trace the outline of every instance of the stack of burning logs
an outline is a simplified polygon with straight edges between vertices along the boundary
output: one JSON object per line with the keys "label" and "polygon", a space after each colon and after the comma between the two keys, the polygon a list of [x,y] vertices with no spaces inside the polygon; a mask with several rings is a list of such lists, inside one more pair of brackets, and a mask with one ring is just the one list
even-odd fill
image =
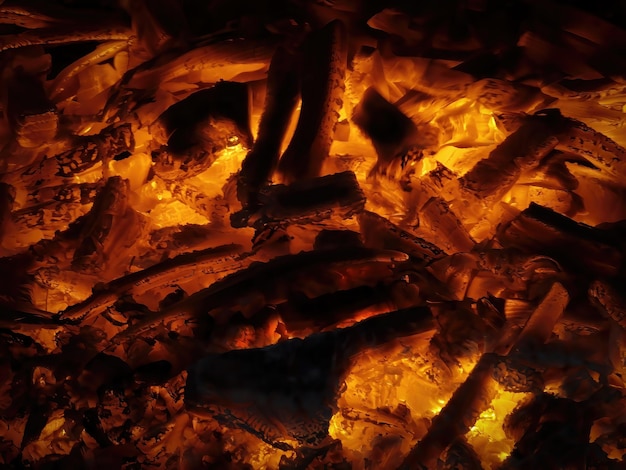
{"label": "stack of burning logs", "polygon": [[[27,1],[0,1],[0,256],[0,464],[9,468],[392,468],[413,469],[624,468],[626,413],[626,296],[625,292],[626,146],[626,15],[620,2],[584,7],[535,0],[390,2],[289,0],[192,2],[175,0]],[[515,400],[505,412],[498,403]]]}

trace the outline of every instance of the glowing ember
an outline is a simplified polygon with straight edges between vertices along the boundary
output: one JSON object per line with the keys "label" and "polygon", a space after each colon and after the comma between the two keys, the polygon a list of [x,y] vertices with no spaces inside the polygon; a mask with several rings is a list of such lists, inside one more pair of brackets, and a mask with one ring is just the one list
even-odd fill
{"label": "glowing ember", "polygon": [[626,144],[625,23],[554,2],[443,2],[374,7],[360,2],[281,2],[276,8],[245,2],[152,2],[140,0],[80,7],[73,2],[0,2],[0,140],[0,464],[19,467],[194,468],[351,468],[355,469],[474,468],[610,468],[623,458],[623,432],[626,425],[624,267]]}

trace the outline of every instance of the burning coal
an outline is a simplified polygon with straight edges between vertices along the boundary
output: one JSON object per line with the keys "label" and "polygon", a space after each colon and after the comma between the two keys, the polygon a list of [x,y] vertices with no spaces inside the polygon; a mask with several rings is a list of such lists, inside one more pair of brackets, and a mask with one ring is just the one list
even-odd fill
{"label": "burning coal", "polygon": [[0,463],[11,468],[294,468],[415,469],[620,468],[624,452],[626,339],[625,251],[626,101],[626,21],[618,3],[600,12],[552,2],[386,2],[332,1],[231,2],[71,1],[0,3],[0,146]]}

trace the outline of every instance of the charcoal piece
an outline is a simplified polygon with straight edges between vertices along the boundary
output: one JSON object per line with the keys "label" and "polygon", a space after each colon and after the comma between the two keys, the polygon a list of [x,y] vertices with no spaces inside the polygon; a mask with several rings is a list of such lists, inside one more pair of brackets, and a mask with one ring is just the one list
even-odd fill
{"label": "charcoal piece", "polygon": [[163,384],[172,377],[172,363],[166,360],[157,361],[142,365],[134,369],[134,378],[138,381],[153,385]]}
{"label": "charcoal piece", "polygon": [[391,249],[401,251],[411,256],[412,260],[420,263],[424,265],[428,265],[434,261],[441,259],[447,256],[444,250],[433,244],[402,229],[380,215],[367,211],[363,211],[358,217],[360,228],[367,246],[383,249]]}
{"label": "charcoal piece", "polygon": [[42,81],[38,78],[18,69],[13,77],[9,80],[7,92],[6,114],[17,142],[23,147],[35,147],[52,140],[56,137],[59,122],[59,118],[55,106],[48,100]]}
{"label": "charcoal piece", "polygon": [[300,116],[293,136],[279,163],[278,169],[286,183],[319,176],[324,161],[328,156],[343,100],[344,84],[347,62],[347,34],[345,25],[339,20],[330,22],[320,30],[310,33],[302,47],[301,56],[301,77],[302,83],[301,88],[302,104]]}
{"label": "charcoal piece", "polygon": [[482,470],[481,460],[475,450],[471,446],[465,438],[457,438],[446,450],[442,459],[437,466],[437,470]]}
{"label": "charcoal piece", "polygon": [[527,366],[520,361],[516,361],[514,357],[503,358],[495,365],[491,376],[499,383],[503,390],[517,393],[524,392],[539,393],[543,391],[544,387],[544,381],[542,376],[537,370]]}
{"label": "charcoal piece", "polygon": [[386,286],[361,286],[356,288],[327,294],[311,299],[300,297],[294,297],[284,304],[277,306],[276,310],[287,329],[292,335],[298,332],[318,331],[345,320],[355,319],[358,313],[367,309],[376,308],[383,310],[391,310],[393,302],[391,288]]}
{"label": "charcoal piece", "polygon": [[0,242],[1,244],[7,225],[11,218],[11,212],[13,209],[16,194],[15,192],[15,188],[9,184],[0,182]]}
{"label": "charcoal piece", "polygon": [[311,335],[305,339],[291,339],[266,348],[229,351],[221,355],[209,355],[189,368],[185,396],[185,405],[191,413],[209,414],[225,425],[246,430],[279,449],[292,448],[286,439],[296,440],[300,445],[319,446],[327,436],[329,423],[341,385],[354,356],[360,352],[404,336],[411,336],[429,331],[434,327],[430,311],[425,307],[403,310],[371,318],[349,328]]}
{"label": "charcoal piece", "polygon": [[588,294],[593,303],[596,305],[612,319],[622,327],[626,329],[626,299],[618,287],[614,286],[613,283],[601,280],[596,280],[589,286]]}
{"label": "charcoal piece", "polygon": [[130,206],[128,199],[130,190],[128,181],[116,176],[108,179],[104,187],[97,195],[91,210],[85,217],[85,222],[80,231],[80,243],[73,254],[72,267],[79,271],[99,272],[105,269],[112,249],[118,254],[136,242],[142,229],[142,219]]}
{"label": "charcoal piece", "polygon": [[58,318],[63,321],[81,321],[88,317],[100,314],[119,300],[121,296],[128,292],[143,293],[150,289],[167,285],[175,285],[181,280],[195,275],[208,273],[215,274],[228,267],[241,267],[237,255],[241,253],[242,249],[241,245],[229,244],[184,254],[114,280],[95,289],[92,295],[79,303],[69,307],[59,314]]}
{"label": "charcoal piece", "polygon": [[117,126],[111,126],[105,129],[98,134],[85,136],[75,136],[69,140],[68,144],[71,148],[56,155],[34,163],[19,171],[18,176],[21,182],[31,189],[35,189],[47,186],[55,187],[71,178],[94,167],[98,164],[105,163],[121,156],[128,156],[134,149],[135,143],[130,123]]}
{"label": "charcoal piece", "polygon": [[[593,416],[588,409],[588,402],[578,403],[572,400],[554,397],[540,397],[541,404],[533,411],[542,413],[538,416],[530,417],[526,424],[527,430],[518,442],[510,455],[503,463],[503,467],[509,469],[538,468],[554,469],[567,468],[579,468],[581,463],[585,461],[586,451],[589,444],[589,434],[592,423]],[[527,408],[527,413],[532,410]]]}
{"label": "charcoal piece", "polygon": [[163,145],[152,152],[155,173],[163,179],[170,180],[195,176],[210,167],[217,158],[222,150],[240,143],[245,147],[251,147],[253,139],[249,125],[249,109],[247,85],[233,82],[221,82],[210,88],[196,92],[168,108],[151,128],[156,137]]}
{"label": "charcoal piece", "polygon": [[22,449],[32,442],[38,440],[39,436],[46,425],[51,411],[51,403],[44,399],[39,403],[34,403],[30,406],[29,415],[25,426],[21,444]]}
{"label": "charcoal piece", "polygon": [[329,249],[338,248],[344,246],[363,246],[359,233],[349,230],[332,230],[324,229],[319,232],[315,239],[314,245],[314,249]]}
{"label": "charcoal piece", "polygon": [[370,87],[365,92],[361,100],[355,109],[352,119],[362,132],[371,139],[379,158],[371,173],[378,173],[385,174],[387,168],[394,160],[400,157],[419,142],[418,129],[414,122],[400,111],[397,107],[390,103],[374,88]]}
{"label": "charcoal piece", "polygon": [[479,417],[489,406],[498,391],[498,385],[494,377],[494,370],[502,361],[502,356],[506,356],[512,351],[517,351],[529,343],[529,337],[540,343],[546,330],[553,328],[554,324],[544,328],[535,324],[545,318],[554,322],[560,313],[554,314],[549,310],[554,309],[558,311],[559,303],[563,306],[563,287],[556,282],[550,291],[544,298],[519,334],[512,340],[508,337],[506,324],[501,333],[498,343],[494,345],[493,352],[484,353],[480,358],[464,382],[460,385],[440,412],[433,420],[430,428],[426,434],[408,454],[400,468],[408,470],[415,468],[432,468],[444,450],[457,438],[467,433]]}
{"label": "charcoal piece", "polygon": [[541,254],[555,259],[562,265],[579,273],[602,277],[613,277],[617,275],[623,263],[623,256],[610,232],[592,227],[575,221],[546,207],[531,202],[529,207],[523,211],[510,222],[500,227],[497,234],[497,238],[504,247],[516,248],[529,253]]}
{"label": "charcoal piece", "polygon": [[261,230],[269,226],[283,226],[287,225],[316,223],[332,217],[349,218],[361,211],[365,204],[365,197],[353,172],[344,172],[335,174],[297,182],[289,185],[272,185],[261,190],[258,196],[259,205],[256,210],[252,209],[245,209],[231,215],[231,226],[238,228],[248,226]]}
{"label": "charcoal piece", "polygon": [[266,98],[263,112],[259,125],[257,138],[252,148],[243,161],[237,182],[237,195],[240,202],[244,205],[256,205],[258,191],[270,182],[271,176],[277,167],[282,143],[285,137],[291,116],[295,110],[299,93],[299,83],[296,57],[284,48],[279,47],[274,54],[268,73]]}
{"label": "charcoal piece", "polygon": [[440,240],[441,247],[447,252],[468,252],[474,249],[475,243],[465,227],[446,201],[439,197],[431,197],[422,208],[420,212],[420,222],[425,226],[419,231],[429,232],[430,238]]}
{"label": "charcoal piece", "polygon": [[20,210],[25,210],[33,206],[55,202],[67,204],[75,203],[86,204],[92,203],[95,197],[96,193],[101,187],[103,183],[98,182],[94,183],[74,183],[61,185],[36,188],[28,192],[25,203]]}
{"label": "charcoal piece", "polygon": [[509,191],[523,172],[539,164],[540,160],[549,154],[558,144],[556,124],[552,116],[535,116],[526,120],[519,129],[505,139],[497,148],[492,151],[486,159],[481,160],[468,172],[460,180],[461,186],[481,199],[485,199],[490,202],[497,202]]}

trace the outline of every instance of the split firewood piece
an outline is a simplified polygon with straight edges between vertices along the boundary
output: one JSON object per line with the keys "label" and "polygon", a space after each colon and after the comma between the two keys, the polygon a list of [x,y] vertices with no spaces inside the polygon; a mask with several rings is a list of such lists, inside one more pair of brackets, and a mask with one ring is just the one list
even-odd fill
{"label": "split firewood piece", "polygon": [[85,217],[79,234],[80,242],[73,255],[72,268],[82,272],[104,272],[112,260],[115,264],[122,260],[122,254],[139,239],[145,225],[145,220],[129,205],[129,181],[116,176],[109,178],[101,191],[96,197],[91,210]]}
{"label": "split firewood piece", "polygon": [[610,283],[604,280],[596,280],[589,286],[588,295],[594,304],[598,305],[606,314],[623,328],[626,329],[626,299],[620,291]]}
{"label": "split firewood piece", "polygon": [[278,168],[286,184],[302,179],[319,176],[324,161],[328,156],[340,110],[343,104],[344,82],[347,63],[347,34],[344,24],[336,19],[320,30],[311,33],[303,45],[301,55],[301,84],[302,107],[297,126],[293,136],[279,163]]}
{"label": "split firewood piece", "polygon": [[97,135],[83,136],[76,136],[69,140],[70,149],[51,157],[34,163],[11,174],[8,179],[15,178],[31,189],[48,186],[57,186],[66,178],[72,178],[100,164],[105,164],[113,159],[121,159],[130,155],[134,148],[134,137],[128,124],[124,124],[117,127],[107,128]]}
{"label": "split firewood piece", "polygon": [[59,118],[56,108],[48,98],[42,81],[38,78],[19,70],[18,69],[8,81],[6,95],[6,114],[13,133],[18,144],[23,147],[36,147],[54,139],[57,133],[59,122]]}
{"label": "split firewood piece", "polygon": [[368,246],[381,249],[389,249],[401,251],[407,254],[417,261],[421,261],[425,265],[448,256],[444,251],[434,244],[429,242],[406,231],[391,222],[385,218],[375,213],[367,211],[364,211],[359,214],[358,219],[362,234],[364,238],[364,243]]}
{"label": "split firewood piece", "polygon": [[266,95],[263,113],[259,125],[257,138],[252,149],[246,156],[242,164],[237,183],[237,195],[240,202],[244,205],[255,205],[257,201],[257,194],[262,187],[268,184],[278,164],[282,144],[286,134],[289,122],[297,104],[299,92],[298,83],[298,71],[296,57],[285,48],[279,47],[274,54],[268,73]]}
{"label": "split firewood piece", "polygon": [[262,189],[258,194],[258,207],[245,209],[231,215],[231,225],[238,228],[248,226],[261,229],[271,226],[281,226],[293,224],[304,224],[320,222],[331,217],[345,219],[349,218],[363,210],[365,203],[365,198],[354,173],[348,171],[340,173],[299,181],[289,185],[273,185]]}
{"label": "split firewood piece", "polygon": [[395,106],[389,102],[374,88],[370,87],[365,92],[359,104],[355,107],[352,119],[362,132],[371,139],[378,156],[376,163],[370,174],[386,174],[387,169],[395,160],[399,159],[420,142],[420,138],[416,124]]}
{"label": "split firewood piece", "polygon": [[515,342],[509,346],[505,341],[494,347],[495,353],[484,353],[463,384],[459,386],[445,406],[433,420],[428,432],[409,453],[401,467],[403,469],[434,468],[442,452],[457,438],[467,433],[479,417],[490,405],[498,390],[498,383],[494,377],[494,373],[501,362],[501,357],[508,355],[509,351],[515,351],[545,342],[549,337],[559,317],[563,312],[569,301],[569,295],[561,284],[555,283],[531,316]]}
{"label": "split firewood piece", "polygon": [[337,249],[312,251],[277,257],[266,263],[254,263],[247,268],[232,274],[204,289],[162,310],[157,314],[131,327],[119,334],[115,341],[119,341],[147,332],[155,325],[167,319],[184,318],[198,318],[216,311],[228,311],[234,309],[248,315],[257,311],[260,307],[287,301],[289,293],[303,288],[301,281],[306,278],[313,279],[320,277],[326,272],[343,268],[362,268],[367,265],[386,267],[398,262],[406,261],[408,257],[400,252],[388,250],[376,250],[359,247],[344,247]]}
{"label": "split firewood piece", "polygon": [[575,271],[582,270],[592,276],[613,277],[617,275],[622,266],[623,256],[619,249],[610,232],[579,223],[546,207],[531,202],[529,207],[520,213],[515,219],[499,228],[497,238],[504,247],[516,248],[528,253],[542,254],[553,258],[565,267],[571,268]]}
{"label": "split firewood piece", "polygon": [[294,444],[313,447],[321,445],[328,435],[328,428],[342,384],[355,356],[363,351],[374,348],[398,338],[431,332],[435,325],[428,307],[417,307],[377,316],[363,321],[352,327],[312,335],[304,339],[291,339],[266,348],[238,350],[203,358],[189,369],[185,393],[185,405],[191,413],[210,416],[227,426],[246,430],[279,449],[292,449]]}
{"label": "split firewood piece", "polygon": [[198,175],[210,167],[218,157],[220,151],[238,144],[248,148],[252,145],[253,138],[249,126],[249,109],[247,85],[233,82],[220,82],[214,87],[196,92],[168,108],[150,128],[156,141],[162,145],[152,151],[155,173],[163,179],[170,180],[189,178]]}
{"label": "split firewood piece", "polygon": [[461,187],[469,191],[477,197],[489,204],[499,201],[513,186],[522,173],[539,164],[541,160],[551,152],[558,144],[557,132],[551,116],[538,115],[527,119],[519,128],[492,151],[486,159],[480,161],[460,179]]}
{"label": "split firewood piece", "polygon": [[78,304],[72,306],[59,313],[58,318],[62,321],[82,321],[87,318],[102,313],[116,302],[126,293],[141,294],[151,289],[169,285],[175,285],[182,284],[186,278],[197,276],[219,275],[221,273],[228,273],[243,267],[243,262],[241,258],[242,245],[230,244],[184,254],[114,280],[95,288],[92,295]]}

